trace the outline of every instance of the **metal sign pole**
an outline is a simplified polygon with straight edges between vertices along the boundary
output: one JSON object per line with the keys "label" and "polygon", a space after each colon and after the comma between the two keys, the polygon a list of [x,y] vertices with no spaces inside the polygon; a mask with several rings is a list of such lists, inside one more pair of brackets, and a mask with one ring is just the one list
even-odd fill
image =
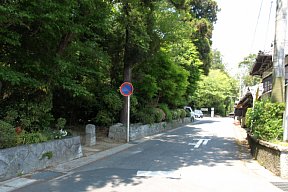
{"label": "metal sign pole", "polygon": [[130,94],[127,99],[128,99],[128,100],[127,104],[128,102],[127,109],[128,107],[127,112],[127,143],[129,143],[129,135],[130,129],[129,131],[130,127]]}
{"label": "metal sign pole", "polygon": [[127,133],[126,135],[127,139],[127,143],[129,143],[130,131],[130,126],[129,128],[130,124],[130,96],[133,92],[133,85],[129,82],[125,82],[121,84],[120,88],[120,92],[123,96],[127,97]]}

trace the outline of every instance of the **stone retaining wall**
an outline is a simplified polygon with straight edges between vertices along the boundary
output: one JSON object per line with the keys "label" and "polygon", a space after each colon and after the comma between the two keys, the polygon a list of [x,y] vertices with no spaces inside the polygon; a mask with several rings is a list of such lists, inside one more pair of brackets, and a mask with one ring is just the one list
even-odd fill
{"label": "stone retaining wall", "polygon": [[288,147],[286,147],[259,140],[255,138],[249,134],[247,134],[248,142],[250,146],[252,156],[263,166],[274,174],[283,178],[288,178]]}
{"label": "stone retaining wall", "polygon": [[[191,118],[188,117],[183,119],[178,120],[174,120],[171,122],[165,122],[150,124],[145,125],[141,124],[134,124],[130,125],[130,128],[129,133],[130,131],[129,140],[131,141],[143,138],[144,137],[157,134],[177,127],[182,126],[186,124],[191,123]],[[109,133],[108,137],[117,141],[126,141],[127,139],[126,140],[127,127],[120,123],[114,125],[109,128]]]}
{"label": "stone retaining wall", "polygon": [[34,144],[18,146],[16,147],[4,149],[0,149],[0,181],[6,180],[16,176],[29,173],[33,171],[45,168],[49,166],[57,165],[57,164],[79,158],[83,156],[82,152],[82,148],[80,142],[80,136],[76,137],[73,137],[57,140]]}

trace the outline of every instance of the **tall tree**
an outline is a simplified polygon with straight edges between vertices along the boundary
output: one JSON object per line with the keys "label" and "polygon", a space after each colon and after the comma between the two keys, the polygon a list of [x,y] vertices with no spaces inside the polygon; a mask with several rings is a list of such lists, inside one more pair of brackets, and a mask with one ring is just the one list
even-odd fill
{"label": "tall tree", "polygon": [[[1,16],[0,26],[1,47],[0,62],[1,66],[0,71],[0,78],[4,85],[2,94],[6,97],[2,100],[1,104],[6,105],[10,102],[14,104],[7,108],[19,109],[19,105],[23,106],[23,112],[28,117],[32,115],[27,114],[31,108],[31,101],[40,104],[43,97],[51,101],[53,93],[61,94],[61,92],[66,92],[70,94],[72,98],[78,96],[91,97],[93,94],[89,87],[95,79],[107,79],[105,72],[109,59],[100,47],[100,39],[105,36],[107,19],[109,15],[110,9],[109,4],[100,1],[88,1],[82,2],[76,1],[47,2],[13,1],[6,1],[0,6]],[[46,113],[51,113],[52,103],[50,102],[49,106],[42,106],[47,108]],[[24,115],[17,112],[14,118],[18,118]],[[101,7],[102,13],[97,12]]]}
{"label": "tall tree", "polygon": [[[168,3],[162,3],[164,2],[155,4],[155,12],[154,12],[156,19],[154,29],[157,33],[153,37],[153,45],[159,49],[158,53],[154,52],[153,56],[137,67],[134,71],[135,75],[134,76],[138,87],[141,92],[141,99],[144,103],[151,102],[155,105],[159,102],[164,102],[168,104],[172,107],[183,105],[188,103],[191,101],[191,97],[194,93],[196,88],[196,83],[199,79],[201,72],[200,68],[202,64],[196,47],[191,39],[191,32],[193,29],[193,25],[185,20],[187,13],[182,10],[178,10],[174,8]],[[146,93],[149,89],[150,93]],[[175,90],[178,90],[176,95]]]}
{"label": "tall tree", "polygon": [[[124,30],[119,32],[123,34],[123,38],[121,43],[123,46],[123,60],[118,62],[123,63],[123,80],[128,82],[132,82],[132,70],[133,66],[142,62],[149,48],[150,38],[147,31],[147,23],[148,25],[147,15],[152,13],[148,11],[152,5],[147,1],[125,0],[117,2],[113,5],[118,8],[119,12],[119,18],[117,19],[120,23],[118,30]],[[121,115],[121,122],[127,124],[128,102],[128,98],[125,96],[124,101],[123,109]]]}
{"label": "tall tree", "polygon": [[195,23],[196,32],[192,34],[192,38],[195,38],[194,42],[197,47],[200,54],[200,58],[203,63],[202,68],[203,69],[205,74],[207,75],[208,74],[212,59],[212,54],[211,50],[213,25],[217,20],[217,14],[220,10],[215,0],[192,0],[187,2],[189,2],[189,7],[190,13],[192,16],[192,18],[196,18]]}
{"label": "tall tree", "polygon": [[256,55],[254,54],[250,54],[249,56],[245,57],[243,61],[240,62],[238,66],[240,70],[239,71],[240,74],[239,74],[243,80],[245,86],[253,86],[261,82],[261,79],[259,77],[251,76],[250,73],[253,67],[256,57]]}
{"label": "tall tree", "polygon": [[207,76],[202,76],[202,81],[199,82],[199,87],[197,90],[197,95],[195,98],[195,107],[197,108],[206,107],[211,108],[215,108],[215,113],[225,116],[230,103],[226,101],[232,100],[230,99],[237,94],[237,91],[236,80],[230,77],[224,72],[223,72],[218,69],[216,70],[210,70],[209,75]]}
{"label": "tall tree", "polygon": [[213,50],[212,53],[212,57],[211,68],[209,69],[218,69],[224,72],[225,70],[225,64],[223,62],[222,56],[220,51],[216,50]]}
{"label": "tall tree", "polygon": [[123,102],[119,93],[119,86],[123,81],[130,81],[136,85],[133,101],[139,101],[136,107],[140,108],[144,105],[156,106],[160,102],[165,102],[171,107],[177,107],[192,101],[201,73],[207,74],[211,59],[210,49],[213,24],[216,20],[217,7],[213,6],[212,0],[208,0],[201,4],[197,1],[159,0],[115,0],[111,1],[95,0],[80,1],[75,0],[37,2],[31,1],[4,1],[0,6],[0,74],[1,118],[13,109],[15,121],[21,120],[27,122],[27,118],[32,116],[31,105],[34,112],[41,108],[45,109],[42,114],[47,114],[47,121],[52,122],[51,113],[57,118],[63,116],[74,123],[80,119],[84,122],[89,119],[95,120],[95,123],[107,124],[120,120],[120,109]]}

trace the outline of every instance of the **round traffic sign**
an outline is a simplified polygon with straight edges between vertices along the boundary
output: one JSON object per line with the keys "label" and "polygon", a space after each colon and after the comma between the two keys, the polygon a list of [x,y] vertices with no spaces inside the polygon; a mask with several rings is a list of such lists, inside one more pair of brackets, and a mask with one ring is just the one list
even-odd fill
{"label": "round traffic sign", "polygon": [[133,92],[133,86],[132,84],[128,82],[124,82],[120,87],[120,93],[124,96],[130,96]]}

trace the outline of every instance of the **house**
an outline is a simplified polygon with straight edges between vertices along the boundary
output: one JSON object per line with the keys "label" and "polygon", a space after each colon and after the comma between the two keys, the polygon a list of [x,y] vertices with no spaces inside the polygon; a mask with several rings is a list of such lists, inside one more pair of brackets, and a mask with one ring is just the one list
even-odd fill
{"label": "house", "polygon": [[[262,80],[263,89],[262,98],[266,98],[271,96],[272,88],[272,81],[273,65],[272,54],[270,53],[265,53],[261,51],[260,51],[257,56],[254,64],[252,69],[250,73],[250,75],[255,76],[260,76]],[[288,82],[288,55],[285,55],[285,86]]]}
{"label": "house", "polygon": [[253,107],[253,99],[252,92],[251,94],[249,87],[246,93],[235,106],[234,113],[238,120],[240,120],[241,126],[241,127],[245,127],[245,118],[248,107],[249,108]]}

